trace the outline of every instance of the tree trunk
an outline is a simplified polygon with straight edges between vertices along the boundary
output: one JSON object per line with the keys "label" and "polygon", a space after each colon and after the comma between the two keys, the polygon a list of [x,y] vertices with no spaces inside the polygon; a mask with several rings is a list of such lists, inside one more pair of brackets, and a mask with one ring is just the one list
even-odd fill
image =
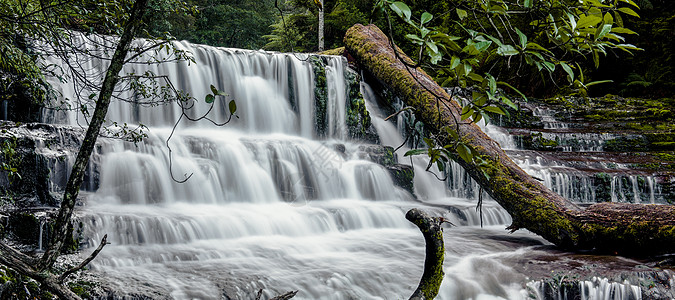
{"label": "tree trunk", "polygon": [[365,26],[358,24],[348,30],[344,40],[347,51],[363,69],[369,72],[403,99],[407,106],[414,107],[416,118],[424,123],[433,133],[439,133],[444,144],[451,144],[453,140],[450,135],[441,133],[441,127],[452,126],[458,130],[461,140],[466,144],[471,145],[490,166],[486,171],[489,180],[476,165],[457,158],[457,162],[512,216],[513,222],[507,229],[515,230],[525,228],[565,249],[592,249],[629,254],[655,254],[675,251],[675,211],[673,206],[609,203],[594,204],[584,210],[550,190],[526,173],[511,160],[498,144],[482,132],[475,124],[468,122],[454,122],[460,119],[461,108],[433,79],[420,69],[409,67],[413,62],[397,48],[395,53],[387,37],[374,25]]}
{"label": "tree trunk", "polygon": [[26,276],[30,277],[40,283],[42,287],[54,293],[61,299],[80,299],[77,295],[61,284],[65,276],[81,268],[97,254],[105,244],[105,238],[99,247],[89,259],[72,271],[68,271],[61,276],[51,273],[50,269],[60,254],[66,239],[69,234],[68,227],[83,178],[85,170],[92,152],[100,130],[105,118],[114,88],[119,79],[118,75],[123,65],[133,39],[142,23],[142,17],[147,9],[148,0],[137,0],[133,7],[117,46],[110,65],[107,70],[92,119],[87,130],[83,143],[80,148],[69,179],[65,189],[64,195],[54,229],[53,237],[44,254],[39,260],[24,254],[8,246],[0,241],[0,263]]}
{"label": "tree trunk", "polygon": [[319,52],[324,51],[325,46],[324,45],[324,11],[323,6],[324,2],[323,0],[319,0],[321,4],[319,11],[318,30],[318,50]]}
{"label": "tree trunk", "polygon": [[65,190],[58,216],[55,223],[53,236],[39,264],[39,270],[46,270],[51,267],[60,253],[68,235],[68,226],[84,176],[89,160],[101,128],[104,122],[114,89],[119,79],[118,75],[123,66],[132,41],[142,23],[142,18],[147,8],[148,0],[137,0],[134,4],[129,19],[125,25],[124,31],[118,43],[110,65],[107,70],[98,98],[93,115],[73,166]]}

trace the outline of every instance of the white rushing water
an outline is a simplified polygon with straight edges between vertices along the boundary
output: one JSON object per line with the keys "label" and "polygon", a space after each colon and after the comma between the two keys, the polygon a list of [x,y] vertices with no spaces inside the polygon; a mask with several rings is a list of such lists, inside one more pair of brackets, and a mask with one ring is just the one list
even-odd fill
{"label": "white rushing water", "polygon": [[[477,188],[457,166],[448,183],[438,181],[433,174],[423,171],[427,163],[416,157],[412,162],[415,172],[415,195],[395,186],[386,167],[360,159],[355,149],[364,142],[348,138],[346,123],[347,84],[345,80],[346,62],[342,57],[326,57],[327,96],[325,137],[320,138],[315,128],[315,72],[307,56],[207,47],[177,42],[176,47],[193,52],[196,63],[168,63],[160,65],[128,65],[123,72],[141,73],[149,70],[169,77],[177,87],[202,100],[212,83],[237,102],[239,118],[224,127],[215,127],[205,122],[181,124],[170,140],[171,154],[165,144],[181,111],[175,103],[147,107],[123,101],[114,101],[107,117],[120,123],[145,124],[151,128],[147,138],[136,144],[119,140],[100,140],[98,171],[101,176],[80,212],[88,245],[95,246],[106,233],[111,244],[91,263],[92,271],[100,275],[115,296],[139,296],[180,299],[254,299],[258,289],[264,289],[267,297],[290,290],[300,290],[295,299],[404,299],[413,292],[422,273],[425,246],[420,232],[403,218],[407,209],[418,207],[447,218],[457,226],[446,229],[445,276],[438,299],[525,299],[530,293],[527,274],[515,267],[531,256],[549,255],[539,245],[547,243],[524,230],[510,236],[504,229],[511,218],[491,200],[484,201],[483,229],[475,209]],[[404,142],[399,127],[383,119],[382,113],[371,97],[368,102],[373,123],[383,144],[396,147]],[[45,114],[46,121],[73,125],[86,123],[82,114],[71,110]],[[228,118],[226,103],[218,103],[210,116],[219,122]],[[65,98],[75,99],[75,88],[64,85],[61,90]],[[100,71],[106,63],[89,61],[88,69]],[[206,112],[207,107],[201,102],[192,113]],[[183,184],[171,179],[172,174],[177,179],[191,178]],[[401,163],[404,157],[405,147],[397,152]],[[134,96],[122,93],[121,98]]]}

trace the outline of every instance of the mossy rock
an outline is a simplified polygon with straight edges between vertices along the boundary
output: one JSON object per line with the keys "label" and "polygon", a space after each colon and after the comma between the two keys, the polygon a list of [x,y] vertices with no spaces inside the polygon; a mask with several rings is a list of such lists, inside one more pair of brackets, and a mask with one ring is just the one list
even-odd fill
{"label": "mossy rock", "polygon": [[406,190],[412,195],[414,195],[414,170],[412,166],[400,164],[395,164],[387,167],[387,168],[394,182],[394,184]]}

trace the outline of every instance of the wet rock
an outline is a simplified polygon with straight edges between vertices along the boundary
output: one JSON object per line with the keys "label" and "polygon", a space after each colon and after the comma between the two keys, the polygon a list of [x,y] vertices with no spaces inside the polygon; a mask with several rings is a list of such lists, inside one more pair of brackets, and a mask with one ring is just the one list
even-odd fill
{"label": "wet rock", "polygon": [[414,195],[413,178],[414,180],[414,170],[412,166],[400,164],[395,164],[387,167],[387,168],[392,177],[394,184],[404,189],[410,193],[410,194]]}
{"label": "wet rock", "polygon": [[398,162],[396,154],[394,152],[394,148],[390,146],[374,145],[360,145],[359,147],[360,155],[359,153],[360,158],[372,161],[386,167],[394,165]]}

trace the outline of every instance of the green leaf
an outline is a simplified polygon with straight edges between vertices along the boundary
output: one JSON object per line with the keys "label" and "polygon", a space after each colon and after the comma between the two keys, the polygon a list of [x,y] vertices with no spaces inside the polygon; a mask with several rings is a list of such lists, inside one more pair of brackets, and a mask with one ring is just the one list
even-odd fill
{"label": "green leaf", "polygon": [[515,30],[519,37],[520,43],[522,48],[525,48],[527,43],[527,36],[520,31],[520,30],[516,28]]}
{"label": "green leaf", "polygon": [[218,94],[218,90],[214,85],[210,85],[210,88],[213,95],[217,95]]}
{"label": "green leaf", "polygon": [[600,67],[599,66],[599,55],[597,50],[595,49],[594,48],[592,52],[593,58],[593,60],[596,68]]}
{"label": "green leaf", "polygon": [[555,64],[552,64],[554,63],[544,61],[543,63],[546,68],[551,72],[553,72],[555,69]]}
{"label": "green leaf", "polygon": [[233,100],[231,100],[228,105],[229,107],[230,114],[234,114],[236,112],[237,108],[236,102]]}
{"label": "green leaf", "polygon": [[418,36],[414,34],[407,34],[406,37],[407,38],[413,42],[414,44],[421,45],[424,43],[424,40]]}
{"label": "green leaf", "polygon": [[532,0],[525,0],[524,3],[525,8],[531,8],[532,6]]}
{"label": "green leaf", "polygon": [[90,94],[88,98],[90,99],[90,100],[95,98],[96,97],[96,93],[91,93],[93,94]]}
{"label": "green leaf", "polygon": [[598,16],[594,15],[590,15],[588,16],[584,15],[578,19],[575,29],[582,28],[590,27],[596,25],[602,21],[602,18]]}
{"label": "green leaf", "polygon": [[429,22],[433,17],[433,15],[427,12],[424,12],[421,17],[421,25],[423,25]]}
{"label": "green leaf", "polygon": [[528,42],[526,46],[526,49],[530,49],[544,51],[549,52],[551,52],[538,44],[533,42]]}
{"label": "green leaf", "polygon": [[482,82],[484,80],[483,77],[473,72],[471,72],[466,76],[473,80],[477,82]]}
{"label": "green leaf", "polygon": [[211,104],[209,103],[213,103],[215,99],[215,96],[212,94],[207,94],[205,98],[205,102]]}
{"label": "green leaf", "polygon": [[487,77],[488,81],[488,85],[490,93],[493,95],[496,93],[497,87],[496,81],[494,77],[493,76],[488,74]]}
{"label": "green leaf", "polygon": [[470,163],[471,163],[472,159],[473,155],[472,157],[471,151],[467,146],[463,144],[459,144],[456,149],[456,150],[458,154],[465,162]]}
{"label": "green leaf", "polygon": [[410,20],[411,16],[411,11],[409,7],[405,3],[398,1],[397,2],[393,2],[390,6],[392,10],[398,14],[400,16],[405,18],[406,20]]}
{"label": "green leaf", "polygon": [[559,62],[560,65],[567,74],[568,74],[569,78],[568,78],[570,82],[573,82],[574,80],[574,73],[570,66],[564,62]]}
{"label": "green leaf", "polygon": [[410,156],[416,155],[423,154],[427,153],[427,149],[414,149],[407,151],[404,155],[405,157]]}
{"label": "green leaf", "polygon": [[461,62],[460,58],[453,56],[451,60],[450,70],[451,69],[455,69]]}
{"label": "green leaf", "polygon": [[611,31],[612,25],[610,24],[606,24],[599,28],[598,27],[598,32],[596,32],[596,39],[600,39],[605,36],[605,35]]}
{"label": "green leaf", "polygon": [[612,15],[608,12],[604,14],[603,22],[606,24],[613,24],[613,19]]}
{"label": "green leaf", "polygon": [[458,8],[457,10],[456,8],[456,12],[458,16],[460,19],[461,20],[462,20],[468,16],[468,15],[467,11]]}
{"label": "green leaf", "polygon": [[486,111],[487,111],[502,115],[505,115],[505,113],[503,109],[499,107],[495,106],[488,106],[484,108],[482,108]]}
{"label": "green leaf", "polygon": [[501,55],[502,56],[509,56],[516,55],[520,52],[513,47],[514,46],[508,45],[501,45],[497,50],[497,54]]}
{"label": "green leaf", "polygon": [[615,33],[624,34],[637,34],[637,33],[627,28],[619,27],[612,27],[612,28],[611,32]]}
{"label": "green leaf", "polygon": [[[501,85],[509,87],[509,88],[517,93],[526,101],[527,101],[527,97],[519,90],[514,87],[508,83],[506,82],[500,81],[496,83],[499,85]],[[511,106],[510,104],[509,106]],[[514,108],[515,110],[515,107]]]}
{"label": "green leaf", "polygon": [[625,7],[620,7],[622,8],[618,8],[618,11],[622,12],[629,15],[634,16],[639,18],[640,17],[636,12],[629,8]]}

